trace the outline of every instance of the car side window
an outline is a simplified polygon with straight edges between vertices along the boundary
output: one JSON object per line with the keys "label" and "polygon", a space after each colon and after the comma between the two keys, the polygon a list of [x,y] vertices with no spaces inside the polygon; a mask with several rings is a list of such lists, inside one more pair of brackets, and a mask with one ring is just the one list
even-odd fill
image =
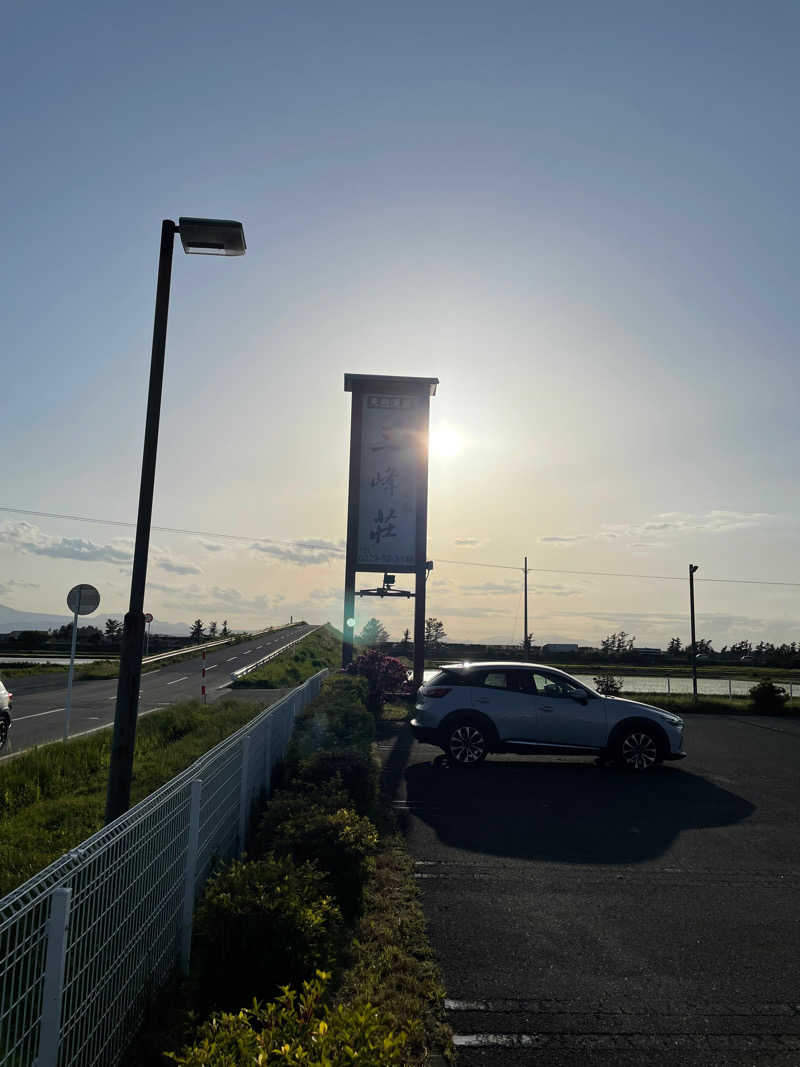
{"label": "car side window", "polygon": [[552,698],[565,698],[567,694],[564,686],[553,678],[547,675],[535,672],[533,678],[537,694]]}
{"label": "car side window", "polygon": [[509,689],[513,687],[509,684],[509,676],[507,671],[488,671],[484,676],[481,684],[485,687],[503,689]]}

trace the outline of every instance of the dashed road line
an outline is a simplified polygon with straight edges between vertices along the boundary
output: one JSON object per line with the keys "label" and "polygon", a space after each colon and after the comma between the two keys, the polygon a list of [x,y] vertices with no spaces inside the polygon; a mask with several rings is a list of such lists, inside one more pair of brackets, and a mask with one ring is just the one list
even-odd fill
{"label": "dashed road line", "polygon": [[66,709],[62,707],[38,713],[34,713],[24,716],[14,716],[13,721],[15,723],[38,717],[39,717],[65,711]]}
{"label": "dashed road line", "polygon": [[188,679],[189,676],[184,676],[180,678],[170,682],[166,683],[168,685],[173,685]]}

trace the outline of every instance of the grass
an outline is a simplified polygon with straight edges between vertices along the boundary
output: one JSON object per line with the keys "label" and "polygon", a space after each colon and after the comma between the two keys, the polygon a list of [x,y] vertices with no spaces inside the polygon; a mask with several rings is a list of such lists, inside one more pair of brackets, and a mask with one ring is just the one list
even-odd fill
{"label": "grass", "polygon": [[[720,695],[699,696],[697,704],[694,704],[692,694],[663,694],[626,692],[620,695],[624,698],[636,700],[680,715],[689,714],[742,714],[757,715],[762,714],[754,709],[752,701],[748,696],[737,696],[731,697]],[[795,702],[794,706],[790,708],[787,701],[783,711],[777,714],[790,717],[800,714],[800,702]]]}
{"label": "grass", "polygon": [[[5,895],[103,826],[111,739],[110,729],[66,742],[40,746],[0,765],[0,820],[2,824],[2,849],[0,853],[0,896]],[[224,700],[214,703],[213,710],[197,701],[190,701],[150,714],[138,723],[131,800],[134,804],[176,775],[262,710],[264,703]]]}
{"label": "grass", "polygon": [[232,684],[234,689],[262,688],[280,688],[296,686],[323,668],[338,669],[341,664],[341,636],[329,623],[294,646]]}

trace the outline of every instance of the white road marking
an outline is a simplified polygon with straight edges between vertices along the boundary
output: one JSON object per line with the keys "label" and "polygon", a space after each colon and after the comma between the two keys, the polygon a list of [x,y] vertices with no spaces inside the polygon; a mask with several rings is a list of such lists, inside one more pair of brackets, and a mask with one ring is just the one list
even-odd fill
{"label": "white road marking", "polygon": [[189,676],[184,676],[180,678],[170,682],[166,683],[168,685],[178,684],[178,683],[188,679]]}
{"label": "white road marking", "polygon": [[236,656],[232,656],[234,657],[230,657],[226,662],[230,662],[234,659],[238,657]]}
{"label": "white road marking", "polygon": [[215,664],[205,668],[207,672],[219,666],[218,664]]}
{"label": "white road marking", "polygon": [[15,723],[42,716],[64,711],[67,709],[63,708],[51,709],[51,710],[24,716],[14,716],[13,721]]}
{"label": "white road marking", "polygon": [[255,646],[255,649],[258,650],[262,648],[264,646],[262,645],[258,646]]}

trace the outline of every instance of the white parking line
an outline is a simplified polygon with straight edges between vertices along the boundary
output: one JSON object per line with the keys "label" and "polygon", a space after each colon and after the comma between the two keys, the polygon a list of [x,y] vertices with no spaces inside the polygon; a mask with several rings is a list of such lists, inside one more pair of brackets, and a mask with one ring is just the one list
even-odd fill
{"label": "white parking line", "polygon": [[183,677],[167,683],[165,684],[170,685],[177,684],[182,681],[187,680],[189,676],[183,676]]}
{"label": "white parking line", "polygon": [[230,662],[234,659],[238,657],[236,656],[232,656],[234,657],[230,657],[226,662]]}
{"label": "white parking line", "polygon": [[219,666],[218,664],[214,664],[205,668],[207,672]]}
{"label": "white parking line", "polygon": [[24,716],[14,716],[13,721],[15,723],[27,720],[33,718],[65,711],[65,708],[56,708],[51,710]]}

